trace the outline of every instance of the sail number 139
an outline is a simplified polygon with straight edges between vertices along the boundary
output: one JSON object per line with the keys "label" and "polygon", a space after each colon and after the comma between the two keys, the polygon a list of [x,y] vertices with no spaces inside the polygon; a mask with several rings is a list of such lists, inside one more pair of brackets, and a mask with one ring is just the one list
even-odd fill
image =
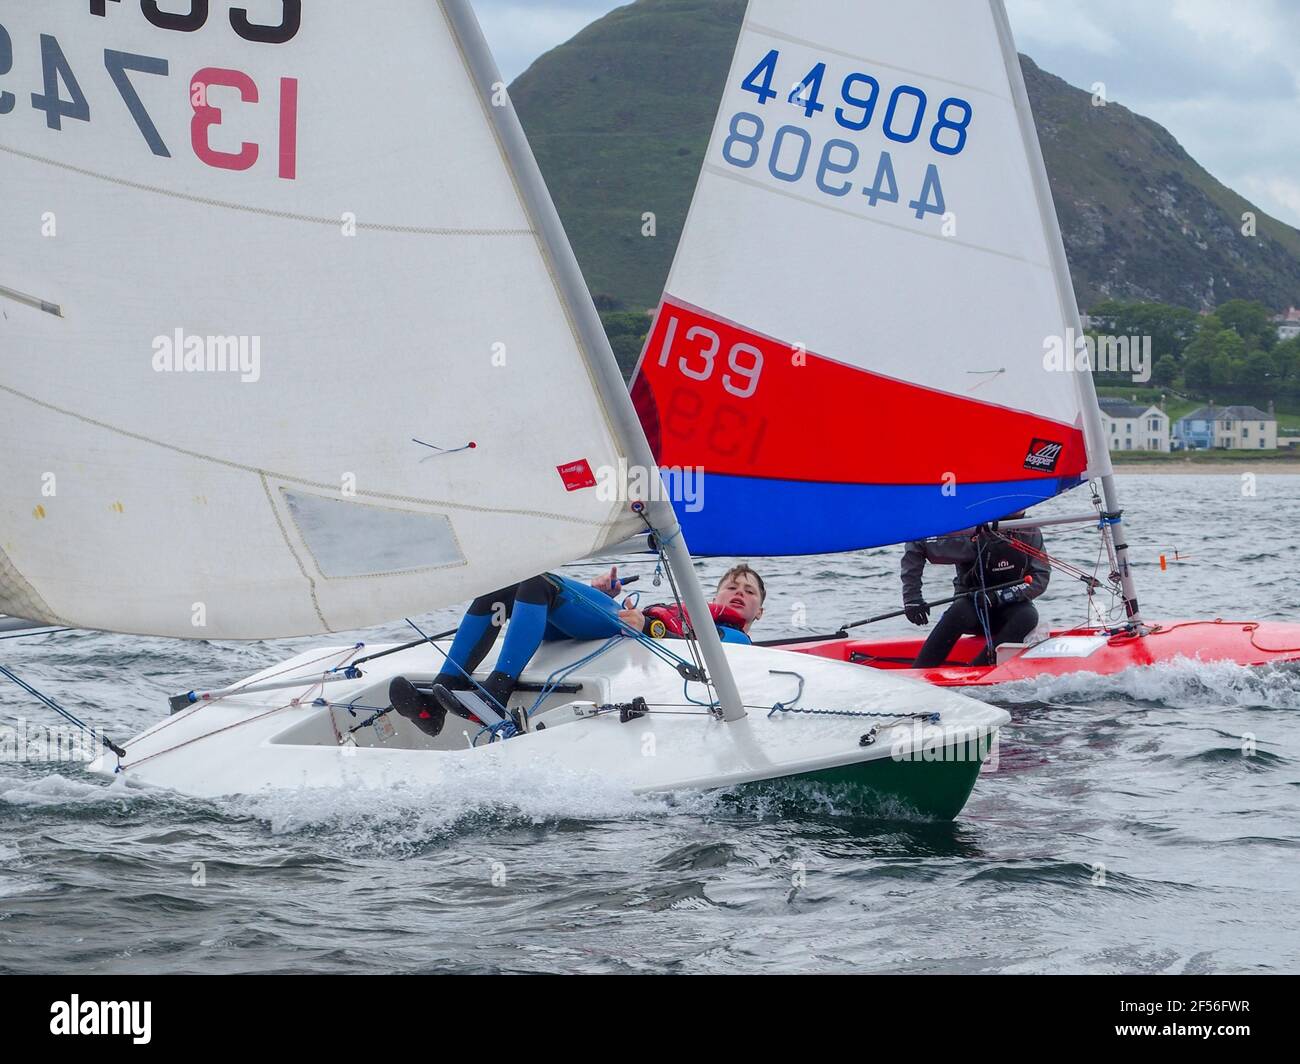
{"label": "sail number 139", "polygon": [[[735,398],[747,399],[753,396],[757,390],[764,363],[764,353],[753,345],[742,341],[732,344],[722,361],[723,343],[718,333],[703,326],[695,325],[686,330],[682,347],[675,367],[684,377],[701,382],[708,382],[720,371],[722,387]],[[669,316],[658,364],[668,369],[675,351],[680,322],[676,316]]]}

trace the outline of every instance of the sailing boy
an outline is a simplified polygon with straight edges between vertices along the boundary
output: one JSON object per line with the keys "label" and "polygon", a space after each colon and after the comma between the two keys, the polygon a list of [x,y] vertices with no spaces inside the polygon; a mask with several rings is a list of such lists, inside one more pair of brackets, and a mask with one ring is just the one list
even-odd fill
{"label": "sailing boy", "polygon": [[[1043,537],[1037,528],[1000,534],[984,525],[975,530],[906,544],[901,569],[904,608],[909,621],[921,627],[929,622],[929,611],[922,594],[922,576],[926,563],[956,566],[955,593],[961,597],[949,607],[925,641],[912,668],[927,669],[943,666],[961,635],[986,633],[992,639],[971,665],[995,665],[998,644],[1022,642],[1038,625],[1038,612],[1032,602],[1047,589],[1051,570],[1043,558]],[[1028,552],[1019,550],[1009,540],[1024,544]],[[1023,512],[1009,516],[1007,520],[1024,517]]]}
{"label": "sailing boy", "polygon": [[[454,692],[479,690],[505,711],[520,675],[543,642],[563,639],[598,640],[632,632],[656,638],[686,638],[689,628],[680,606],[655,605],[640,609],[627,600],[620,605],[616,601],[621,586],[616,567],[589,585],[550,572],[474,600],[461,623],[445,662],[429,695],[421,692],[403,676],[390,683],[390,701],[397,712],[431,737],[440,734],[448,712],[462,716],[466,711]],[[722,577],[709,610],[723,642],[750,643],[749,629],[762,615],[766,592],[763,580],[751,567],[737,564]],[[511,621],[494,670],[480,686],[469,679],[494,645],[503,622]],[[511,715],[519,732],[527,730],[526,714],[516,709]]]}

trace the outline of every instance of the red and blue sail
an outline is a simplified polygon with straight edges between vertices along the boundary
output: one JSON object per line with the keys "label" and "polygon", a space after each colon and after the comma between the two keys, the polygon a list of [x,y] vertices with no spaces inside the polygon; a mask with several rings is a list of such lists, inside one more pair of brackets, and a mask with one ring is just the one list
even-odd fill
{"label": "red and blue sail", "polygon": [[939,534],[1002,518],[1081,484],[1088,462],[1081,428],[1039,416],[877,374],[777,338],[765,336],[669,298],[662,304],[633,384],[633,398],[692,551],[700,555],[801,555],[855,550]]}
{"label": "red and blue sail", "polygon": [[1079,485],[1089,465],[1077,353],[1078,317],[1016,57],[1000,3],[912,0],[908,3],[750,0],[691,210],[634,385],[634,399],[670,487],[692,552],[717,555],[791,555],[853,550],[942,534],[1005,517]]}

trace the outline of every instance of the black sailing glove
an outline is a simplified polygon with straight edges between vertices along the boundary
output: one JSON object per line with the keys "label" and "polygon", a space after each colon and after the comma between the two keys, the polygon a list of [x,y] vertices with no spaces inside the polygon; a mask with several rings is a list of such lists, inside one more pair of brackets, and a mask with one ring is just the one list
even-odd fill
{"label": "black sailing glove", "polygon": [[916,626],[923,626],[928,624],[929,614],[929,607],[924,603],[918,602],[904,603],[904,609],[907,619]]}
{"label": "black sailing glove", "polygon": [[993,591],[985,592],[983,596],[985,605],[991,609],[1006,607],[1024,601],[1027,588],[1023,586],[1016,586]]}

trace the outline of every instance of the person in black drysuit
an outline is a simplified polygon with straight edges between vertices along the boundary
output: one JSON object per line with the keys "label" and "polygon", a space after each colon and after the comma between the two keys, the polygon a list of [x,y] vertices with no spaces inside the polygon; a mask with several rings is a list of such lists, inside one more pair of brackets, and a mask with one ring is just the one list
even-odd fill
{"label": "person in black drysuit", "polygon": [[[1010,537],[1041,553],[1044,539],[1037,529],[996,534],[983,526],[974,530],[928,540],[907,543],[901,569],[904,608],[909,621],[921,627],[929,622],[929,607],[925,604],[922,589],[922,576],[926,563],[956,565],[955,594],[971,593],[951,604],[923,645],[912,667],[920,669],[941,667],[961,636],[967,634],[985,635],[985,620],[993,642],[970,665],[995,665],[998,644],[1022,642],[1038,625],[1038,612],[1031,602],[1045,591],[1050,579],[1050,567],[1041,558],[1032,557],[1004,541]],[[1028,577],[1029,581],[998,591],[990,590]]]}

